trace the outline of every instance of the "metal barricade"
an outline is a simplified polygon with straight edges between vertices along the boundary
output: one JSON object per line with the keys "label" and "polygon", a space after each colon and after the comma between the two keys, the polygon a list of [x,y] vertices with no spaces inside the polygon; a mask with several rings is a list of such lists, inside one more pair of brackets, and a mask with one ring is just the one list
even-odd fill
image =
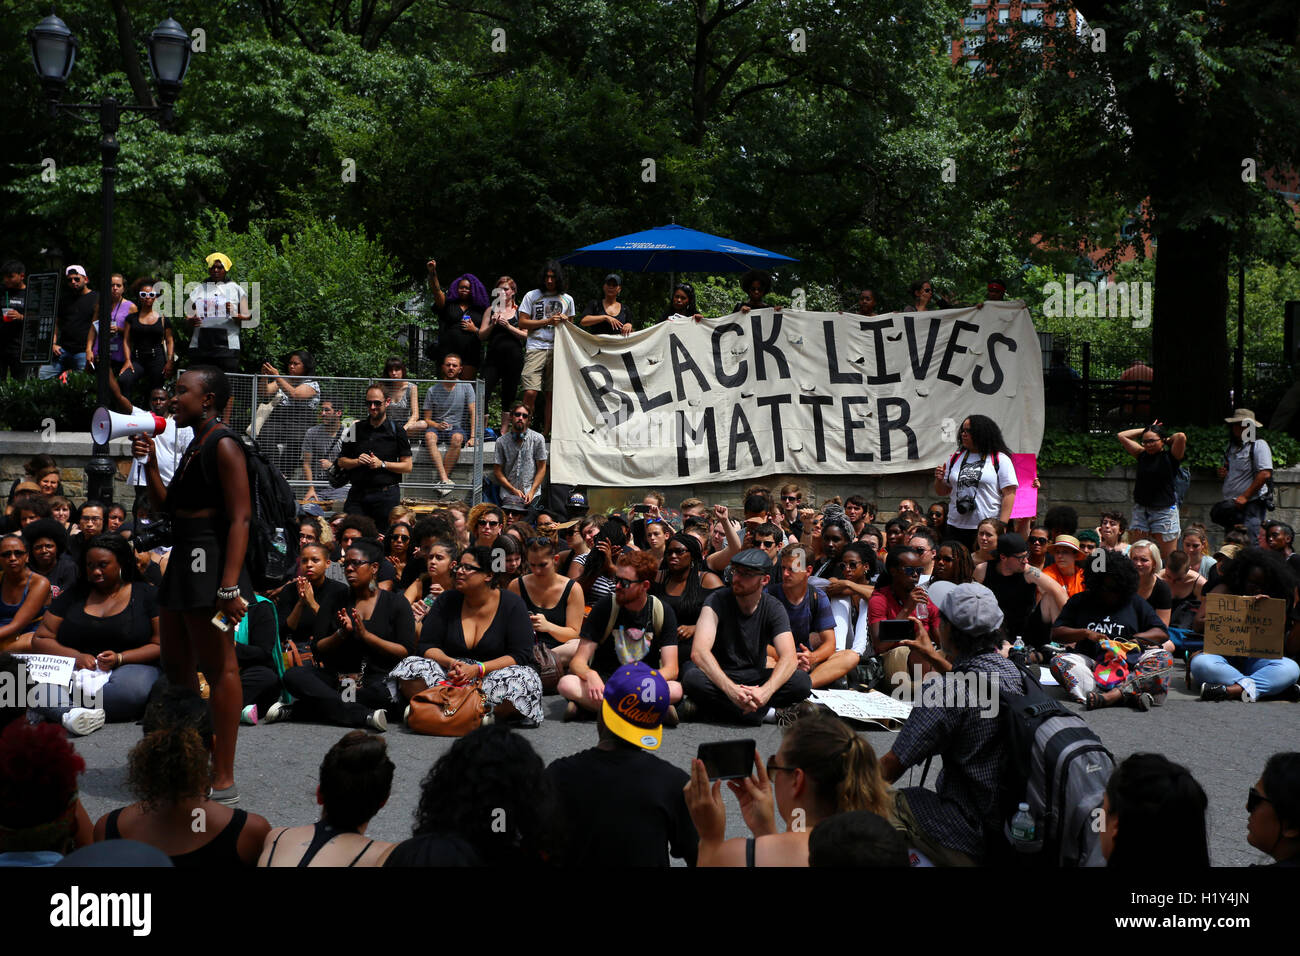
{"label": "metal barricade", "polygon": [[[331,488],[324,463],[337,459],[341,445],[350,439],[354,424],[367,418],[366,392],[374,384],[384,389],[388,401],[387,420],[406,431],[413,455],[413,471],[401,478],[401,499],[417,503],[462,500],[474,505],[482,500],[484,457],[484,383],[480,378],[473,383],[475,411],[473,425],[462,423],[467,437],[452,468],[447,469],[450,483],[442,483],[427,441],[433,431],[425,422],[423,404],[430,388],[442,388],[449,384],[446,380],[301,377],[231,374],[232,400],[228,425],[253,437],[267,458],[279,468],[301,499],[343,502],[349,487]],[[445,465],[452,443],[440,440],[436,448]]]}

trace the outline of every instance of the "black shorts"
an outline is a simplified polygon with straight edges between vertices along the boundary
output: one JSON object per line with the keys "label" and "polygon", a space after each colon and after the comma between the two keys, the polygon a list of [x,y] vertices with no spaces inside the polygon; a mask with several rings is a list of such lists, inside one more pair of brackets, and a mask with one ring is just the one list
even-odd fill
{"label": "black shorts", "polygon": [[[175,612],[212,609],[217,604],[216,591],[220,587],[225,558],[226,536],[225,522],[210,518],[173,519],[173,546],[158,594],[160,607]],[[241,569],[239,583],[242,596],[251,604],[254,596],[251,579],[245,567]]]}

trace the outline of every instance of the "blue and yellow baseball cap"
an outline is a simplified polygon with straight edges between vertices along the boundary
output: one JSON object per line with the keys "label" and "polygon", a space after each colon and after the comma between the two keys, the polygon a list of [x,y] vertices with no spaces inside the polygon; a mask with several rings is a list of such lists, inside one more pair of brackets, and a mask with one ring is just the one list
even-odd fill
{"label": "blue and yellow baseball cap", "polygon": [[607,728],[622,739],[648,750],[657,750],[661,744],[663,718],[670,705],[670,693],[667,682],[659,672],[640,661],[619,668],[605,684],[602,716]]}

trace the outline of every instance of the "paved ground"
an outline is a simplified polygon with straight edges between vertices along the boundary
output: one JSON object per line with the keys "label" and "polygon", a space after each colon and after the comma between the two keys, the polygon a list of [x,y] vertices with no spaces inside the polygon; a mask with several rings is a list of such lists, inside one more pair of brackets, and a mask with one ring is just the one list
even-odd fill
{"label": "paved ground", "polygon": [[[1133,752],[1159,751],[1188,767],[1209,794],[1211,854],[1215,865],[1240,866],[1267,860],[1245,842],[1245,798],[1271,753],[1300,747],[1300,703],[1270,702],[1250,705],[1237,703],[1203,704],[1184,689],[1184,667],[1179,663],[1174,676],[1174,687],[1165,706],[1145,714],[1124,710],[1105,710],[1084,715],[1119,761]],[[237,761],[237,777],[244,808],[261,813],[275,825],[307,823],[319,817],[314,795],[320,760],[344,730],[305,724],[282,723],[241,728]],[[409,835],[421,777],[451,742],[412,734],[395,726],[386,735],[397,770],[391,799],[372,823],[369,833],[379,839],[399,840]],[[131,800],[125,788],[125,755],[141,733],[136,725],[112,725],[76,743],[87,764],[81,796],[92,819]],[[781,731],[769,725],[754,732],[697,723],[666,731],[661,756],[686,770],[700,742],[753,735],[764,758],[775,751]],[[552,696],[544,701],[548,720],[539,729],[523,732],[546,762],[595,744],[594,723],[561,723],[562,700]],[[729,836],[745,835],[744,826],[732,798],[728,794]],[[889,749],[893,734],[879,732],[865,734],[880,754]],[[929,782],[937,775],[937,761]]]}

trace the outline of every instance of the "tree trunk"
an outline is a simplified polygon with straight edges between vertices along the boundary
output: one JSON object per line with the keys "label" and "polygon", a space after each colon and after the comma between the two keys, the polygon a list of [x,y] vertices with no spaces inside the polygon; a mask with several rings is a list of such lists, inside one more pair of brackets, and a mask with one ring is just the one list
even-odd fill
{"label": "tree trunk", "polygon": [[1157,242],[1153,328],[1153,392],[1155,416],[1163,421],[1189,425],[1209,425],[1221,422],[1227,413],[1230,362],[1226,330],[1230,233],[1225,225],[1206,221],[1191,229],[1156,229]]}

